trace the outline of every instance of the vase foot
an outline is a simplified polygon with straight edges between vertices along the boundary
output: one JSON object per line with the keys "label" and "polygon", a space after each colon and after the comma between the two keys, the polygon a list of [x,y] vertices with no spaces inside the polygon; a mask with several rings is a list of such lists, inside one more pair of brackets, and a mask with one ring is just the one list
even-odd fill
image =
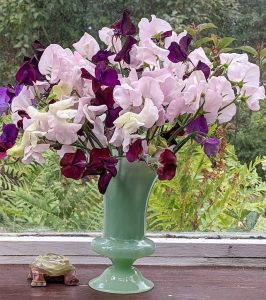
{"label": "vase foot", "polygon": [[89,282],[89,286],[94,289],[102,292],[120,294],[132,294],[145,292],[151,290],[154,286],[153,282],[145,278],[137,268],[133,267],[126,269],[122,269],[111,266],[104,271],[99,277],[93,279]]}

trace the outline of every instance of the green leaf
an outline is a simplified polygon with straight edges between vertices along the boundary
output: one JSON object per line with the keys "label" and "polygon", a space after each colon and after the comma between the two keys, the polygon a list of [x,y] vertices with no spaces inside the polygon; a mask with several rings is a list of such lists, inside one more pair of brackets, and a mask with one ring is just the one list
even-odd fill
{"label": "green leaf", "polygon": [[258,55],[257,51],[252,47],[250,46],[243,46],[235,48],[251,54],[254,56]]}
{"label": "green leaf", "polygon": [[199,30],[198,31],[200,32],[207,29],[216,29],[217,27],[212,23],[205,23],[198,25],[198,27]]}
{"label": "green leaf", "polygon": [[225,48],[231,44],[235,39],[236,38],[229,37],[225,37],[221,39],[218,44],[219,49],[221,49]]}
{"label": "green leaf", "polygon": [[196,35],[196,32],[193,28],[189,27],[188,26],[185,30],[189,33],[187,34],[190,34],[194,39]]}
{"label": "green leaf", "polygon": [[266,57],[266,48],[265,48],[261,50],[260,53],[261,58],[262,58]]}
{"label": "green leaf", "polygon": [[200,46],[204,44],[213,40],[211,37],[205,37],[203,38],[202,38],[196,41],[195,44],[196,47]]}
{"label": "green leaf", "polygon": [[232,48],[224,48],[219,52],[221,53],[225,53],[230,52],[234,49]]}

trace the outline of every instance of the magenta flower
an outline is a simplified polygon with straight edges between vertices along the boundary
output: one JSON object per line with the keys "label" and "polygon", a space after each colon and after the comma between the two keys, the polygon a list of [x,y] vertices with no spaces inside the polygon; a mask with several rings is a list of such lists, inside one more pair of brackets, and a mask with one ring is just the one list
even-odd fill
{"label": "magenta flower", "polygon": [[65,153],[63,157],[60,162],[61,170],[61,172],[65,177],[75,179],[77,180],[82,178],[83,176],[84,178],[84,172],[86,169],[87,162],[85,153],[80,149],[79,149],[74,153]]}
{"label": "magenta flower", "polygon": [[161,166],[157,169],[157,172],[159,180],[170,180],[175,176],[176,170],[176,155],[171,150],[167,149],[165,149],[161,154],[159,160]]}
{"label": "magenta flower", "polygon": [[112,177],[115,177],[117,173],[116,166],[116,165],[118,161],[115,157],[111,157],[109,150],[106,148],[101,149],[95,148],[90,152],[90,160],[85,172],[85,175],[100,175],[98,183],[98,186],[100,193],[104,194]]}
{"label": "magenta flower", "polygon": [[170,52],[168,55],[168,59],[174,63],[182,62],[186,60],[188,56],[188,47],[190,44],[192,40],[191,36],[189,35],[185,35],[187,36],[182,37],[179,43],[175,42],[172,42],[169,47],[168,49]]}
{"label": "magenta flower", "polygon": [[130,35],[134,35],[136,32],[136,27],[132,22],[130,18],[130,14],[129,11],[125,10],[121,18],[112,24],[114,25],[110,26],[114,29],[115,35],[126,36]]}
{"label": "magenta flower", "polygon": [[137,43],[137,41],[134,37],[130,36],[128,36],[125,42],[125,43],[122,48],[117,54],[114,59],[114,61],[119,62],[122,60],[123,60],[128,64],[130,64],[130,57],[129,53],[133,46],[133,45]]}
{"label": "magenta flower", "polygon": [[134,143],[129,146],[129,149],[127,153],[126,152],[126,157],[129,162],[134,162],[139,159],[139,156],[143,153],[142,140],[136,140]]}
{"label": "magenta flower", "polygon": [[18,131],[17,127],[13,124],[3,124],[3,131],[1,136],[0,137],[0,160],[7,156],[7,150],[13,147],[16,141],[18,135]]}
{"label": "magenta flower", "polygon": [[203,143],[203,149],[204,151],[207,156],[213,156],[217,154],[220,148],[220,140],[217,138],[206,138],[204,142]]}

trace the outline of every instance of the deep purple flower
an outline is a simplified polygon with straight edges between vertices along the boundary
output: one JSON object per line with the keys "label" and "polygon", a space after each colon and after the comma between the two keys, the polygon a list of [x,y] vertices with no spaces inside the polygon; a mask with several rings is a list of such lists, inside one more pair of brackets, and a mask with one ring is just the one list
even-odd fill
{"label": "deep purple flower", "polygon": [[92,89],[95,94],[101,87],[101,83],[84,68],[81,68],[81,77],[85,79],[91,80],[92,82]]}
{"label": "deep purple flower", "polygon": [[106,148],[101,149],[95,148],[91,150],[90,155],[90,160],[85,172],[85,175],[100,175],[98,183],[98,186],[100,193],[104,194],[112,177],[115,177],[117,173],[116,166],[116,165],[118,161],[115,157],[111,157],[109,150]]}
{"label": "deep purple flower", "polygon": [[16,80],[17,80],[19,84],[32,85],[38,80],[39,81],[43,81],[46,77],[40,73],[38,68],[38,64],[42,54],[45,48],[40,42],[36,41],[32,44],[32,48],[34,49],[34,54],[32,58],[26,57],[24,58],[24,62],[19,69],[16,74]]}
{"label": "deep purple flower", "polygon": [[112,87],[108,87],[103,90],[101,88],[96,91],[95,94],[95,99],[94,97],[91,101],[91,105],[96,106],[102,105],[106,105],[109,108],[113,108],[113,106],[115,102],[113,96],[113,92],[114,88]]}
{"label": "deep purple flower", "polygon": [[165,149],[161,154],[159,160],[159,161],[161,165],[157,170],[157,172],[159,180],[170,180],[175,176],[176,170],[176,155],[171,150],[167,149]]}
{"label": "deep purple flower", "polygon": [[168,55],[168,59],[174,63],[182,62],[186,60],[188,56],[188,47],[192,40],[191,36],[189,35],[185,35],[187,36],[182,37],[179,43],[175,42],[172,42],[169,47],[168,49],[170,52]]}
{"label": "deep purple flower", "polygon": [[162,40],[163,40],[164,42],[165,38],[172,36],[172,30],[164,32],[163,32],[160,37],[161,39]]}
{"label": "deep purple flower", "polygon": [[114,54],[113,52],[106,50],[100,50],[92,57],[92,61],[95,65],[96,64],[102,61],[109,63],[108,62],[108,57]]}
{"label": "deep purple flower", "polygon": [[203,149],[204,151],[207,156],[213,156],[217,154],[220,148],[220,140],[217,138],[206,138],[204,142],[203,143]]}
{"label": "deep purple flower", "polygon": [[195,69],[193,70],[201,70],[203,72],[206,79],[206,81],[209,77],[210,73],[210,67],[206,64],[200,61],[199,61]]}
{"label": "deep purple flower", "polygon": [[114,124],[113,122],[119,117],[119,114],[122,109],[121,107],[118,107],[114,108],[108,108],[106,115],[105,124],[105,125],[107,128],[111,128],[115,125]]}
{"label": "deep purple flower", "polygon": [[7,150],[13,147],[16,141],[18,135],[18,131],[17,127],[13,124],[3,124],[3,131],[1,136],[0,137],[0,159],[3,159],[7,154]]}
{"label": "deep purple flower", "polygon": [[134,35],[136,32],[136,27],[132,22],[129,15],[130,15],[129,11],[125,10],[121,18],[112,24],[114,25],[110,26],[114,29],[115,35],[126,36],[130,35]]}
{"label": "deep purple flower", "polygon": [[34,51],[34,53],[37,59],[40,60],[41,56],[43,53],[45,49],[45,46],[37,40],[36,40],[32,43],[32,47]]}
{"label": "deep purple flower", "polygon": [[127,153],[126,152],[126,157],[129,162],[133,162],[139,159],[139,156],[143,153],[142,140],[136,140],[134,143],[129,146],[129,149]]}
{"label": "deep purple flower", "polygon": [[24,111],[23,110],[18,110],[20,111],[17,111],[18,114],[21,118],[22,119],[18,120],[17,125],[17,127],[23,129],[23,120],[24,118],[29,119],[30,119],[29,115]]}
{"label": "deep purple flower", "polygon": [[80,149],[79,149],[74,153],[68,153],[64,154],[64,155],[60,162],[61,170],[61,172],[65,177],[74,179],[78,180],[84,176],[84,172],[87,164],[86,157],[85,153]]}
{"label": "deep purple flower", "polygon": [[134,37],[130,36],[128,36],[125,43],[124,44],[122,48],[117,54],[114,59],[114,61],[119,62],[122,60],[124,60],[128,65],[130,62],[130,57],[129,53],[133,46],[133,45],[137,43],[137,41]]}
{"label": "deep purple flower", "polygon": [[106,105],[107,107],[106,115],[105,124],[107,128],[110,128],[114,126],[113,122],[118,118],[119,114],[119,113],[122,109],[123,108],[119,107],[114,108],[115,100],[114,102],[113,93],[113,87],[108,87],[103,90],[101,88],[96,91],[98,92],[95,92],[95,96],[96,97],[91,100],[91,105],[96,106],[102,105]]}
{"label": "deep purple flower", "polygon": [[116,70],[106,65],[105,62],[100,62],[96,65],[95,72],[95,78],[102,84],[100,85],[105,85],[110,87],[114,87],[116,85],[120,84],[119,80],[118,79],[118,74]]}

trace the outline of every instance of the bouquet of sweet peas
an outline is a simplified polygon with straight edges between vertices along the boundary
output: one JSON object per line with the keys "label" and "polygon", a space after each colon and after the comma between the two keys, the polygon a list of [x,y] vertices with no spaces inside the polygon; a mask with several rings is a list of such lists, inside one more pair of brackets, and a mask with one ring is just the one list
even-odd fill
{"label": "bouquet of sweet peas", "polygon": [[0,89],[0,115],[11,110],[12,116],[12,124],[4,124],[0,140],[0,160],[9,155],[21,158],[24,163],[35,161],[42,164],[45,160],[43,154],[50,149],[56,151],[60,160],[62,174],[69,178],[80,179],[90,175],[99,175],[98,185],[100,192],[104,193],[112,177],[116,176],[119,157],[126,157],[130,163],[140,160],[150,162],[149,158],[154,157],[152,166],[156,171],[160,180],[171,180],[176,174],[176,152],[188,141],[192,139],[202,146],[207,156],[215,156],[219,149],[220,141],[213,132],[208,130],[209,126],[215,123],[219,125],[230,121],[235,116],[238,102],[245,102],[249,109],[255,111],[260,109],[259,101],[265,98],[265,89],[259,83],[260,72],[258,66],[248,61],[248,54],[222,53],[218,56],[206,55],[202,47],[195,48],[192,37],[185,31],[178,34],[173,30],[169,23],[153,15],[150,20],[143,18],[136,27],[131,21],[129,12],[125,11],[120,19],[109,28],[105,27],[99,30],[99,39],[106,45],[102,50],[95,38],[86,32],[73,46],[72,50],[53,43],[46,48],[36,40],[33,44],[34,54],[32,58],[26,58],[16,74],[17,87],[9,85]]}

